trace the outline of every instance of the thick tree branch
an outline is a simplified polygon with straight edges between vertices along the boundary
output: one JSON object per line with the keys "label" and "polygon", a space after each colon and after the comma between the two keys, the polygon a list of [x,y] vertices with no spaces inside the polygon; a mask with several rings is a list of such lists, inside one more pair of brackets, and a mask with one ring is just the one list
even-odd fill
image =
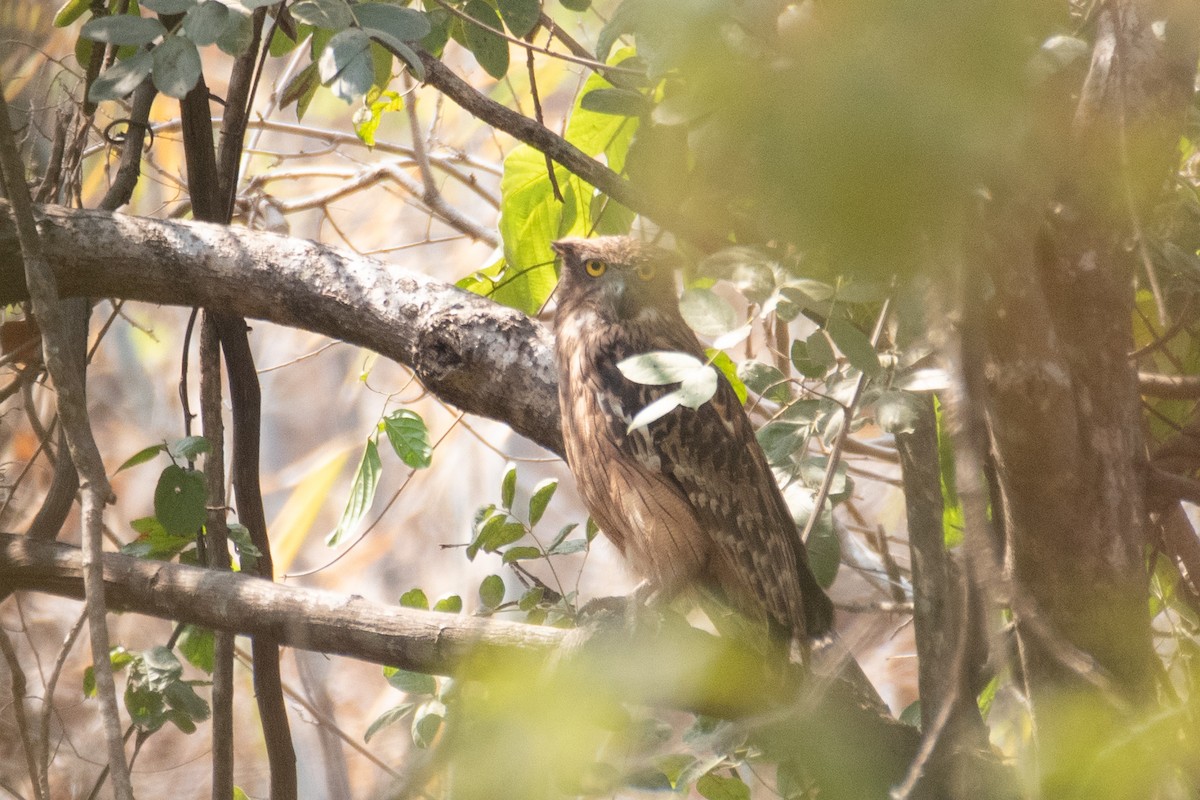
{"label": "thick tree branch", "polygon": [[[120,297],[162,304],[203,306],[316,332],[365,347],[412,368],[430,390],[465,411],[504,421],[516,431],[555,452],[561,452],[555,372],[549,334],[542,325],[518,312],[423,275],[385,266],[380,262],[303,240],[215,225],[165,221],[48,206],[38,208],[42,244],[64,296]],[[0,304],[27,297],[12,220],[6,203],[0,203]]]}
{"label": "thick tree branch", "polygon": [[[274,637],[283,645],[432,673],[488,679],[494,673],[529,676],[556,665],[554,676],[575,676],[593,693],[611,691],[614,701],[678,708],[763,725],[780,757],[800,759],[831,783],[830,797],[881,797],[902,775],[917,748],[917,731],[860,705],[837,680],[800,687],[795,673],[781,673],[755,652],[689,627],[668,626],[638,635],[600,628],[571,631],[493,619],[422,611],[371,602],[360,597],[281,585],[250,576],[108,554],[103,559],[104,577],[110,608],[178,620],[233,633]],[[0,583],[16,590],[32,590],[79,598],[82,594],[80,551],[70,546],[0,532]],[[870,766],[847,773],[844,760],[847,752],[869,754]]]}

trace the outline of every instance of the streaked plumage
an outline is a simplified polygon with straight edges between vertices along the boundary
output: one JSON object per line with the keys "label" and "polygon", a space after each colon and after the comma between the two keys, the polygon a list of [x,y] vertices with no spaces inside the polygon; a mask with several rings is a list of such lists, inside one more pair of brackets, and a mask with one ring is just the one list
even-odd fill
{"label": "streaked plumage", "polygon": [[616,365],[627,357],[654,351],[679,351],[704,359],[703,349],[679,313],[670,254],[621,236],[592,239],[567,239],[553,244],[563,261],[555,325],[560,404],[567,459],[591,515],[639,574],[668,596],[697,585],[719,590],[737,609],[754,618],[766,617],[776,630],[801,641],[824,634],[832,623],[832,605],[812,574],[794,522],[736,395],[723,378],[713,399],[695,410],[679,407],[644,428],[626,433],[631,418],[674,386],[646,386],[626,379]]}

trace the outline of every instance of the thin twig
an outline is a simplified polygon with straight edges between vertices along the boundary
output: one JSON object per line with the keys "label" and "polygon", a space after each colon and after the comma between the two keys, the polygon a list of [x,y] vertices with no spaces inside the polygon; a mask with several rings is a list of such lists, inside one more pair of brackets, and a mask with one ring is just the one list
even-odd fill
{"label": "thin twig", "polygon": [[[38,800],[49,800],[49,788],[39,767],[39,747],[30,728],[25,706],[27,684],[24,671],[6,631],[0,628],[0,651],[6,660],[10,675],[10,683],[13,701],[12,706],[31,784]],[[48,751],[48,742],[42,741],[40,751]]]}
{"label": "thin twig", "polygon": [[103,509],[112,494],[101,457],[92,434],[81,377],[83,364],[74,363],[69,342],[63,340],[64,322],[54,275],[43,254],[21,161],[10,129],[7,104],[0,95],[0,169],[13,211],[25,268],[26,281],[35,316],[42,331],[44,360],[55,383],[59,416],[66,433],[69,448],[81,480],[82,502],[84,573],[95,677],[112,776],[113,790],[118,800],[132,800],[133,792],[122,741],[114,680],[109,659],[109,642],[104,601],[102,554]]}
{"label": "thin twig", "polygon": [[87,619],[87,612],[84,608],[65,638],[45,686],[44,695],[45,700],[39,718],[39,737],[44,746],[41,752],[41,762],[40,767],[42,779],[48,787],[48,777],[50,754],[49,742],[50,720],[54,709],[53,702],[56,685],[61,675],[68,657]]}

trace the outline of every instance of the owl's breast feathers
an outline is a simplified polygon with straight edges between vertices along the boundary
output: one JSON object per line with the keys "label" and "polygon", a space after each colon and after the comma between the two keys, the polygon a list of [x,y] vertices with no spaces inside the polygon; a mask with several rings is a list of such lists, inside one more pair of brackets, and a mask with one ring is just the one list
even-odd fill
{"label": "owl's breast feathers", "polygon": [[650,351],[679,351],[703,358],[702,348],[681,318],[668,319],[660,312],[618,326],[585,306],[560,308],[555,324],[561,413],[567,458],[592,517],[638,572],[669,595],[698,582],[720,591],[743,613],[768,620],[799,638],[820,636],[832,623],[832,605],[811,573],[793,521],[748,420],[729,384],[721,378],[714,398],[696,410],[679,407],[645,427],[627,433],[629,422],[645,406],[673,388],[638,384],[626,379],[616,365],[625,358]]}

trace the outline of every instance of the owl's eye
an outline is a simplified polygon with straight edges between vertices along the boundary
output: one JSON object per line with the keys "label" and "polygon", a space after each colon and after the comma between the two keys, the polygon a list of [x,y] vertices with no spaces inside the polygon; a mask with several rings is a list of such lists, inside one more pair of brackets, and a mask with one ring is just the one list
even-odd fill
{"label": "owl's eye", "polygon": [[588,275],[594,277],[600,277],[605,273],[607,266],[603,261],[592,259],[585,261],[584,266],[585,270]]}
{"label": "owl's eye", "polygon": [[653,264],[642,264],[637,267],[636,272],[637,276],[643,281],[649,281],[653,279],[656,273],[656,270]]}

